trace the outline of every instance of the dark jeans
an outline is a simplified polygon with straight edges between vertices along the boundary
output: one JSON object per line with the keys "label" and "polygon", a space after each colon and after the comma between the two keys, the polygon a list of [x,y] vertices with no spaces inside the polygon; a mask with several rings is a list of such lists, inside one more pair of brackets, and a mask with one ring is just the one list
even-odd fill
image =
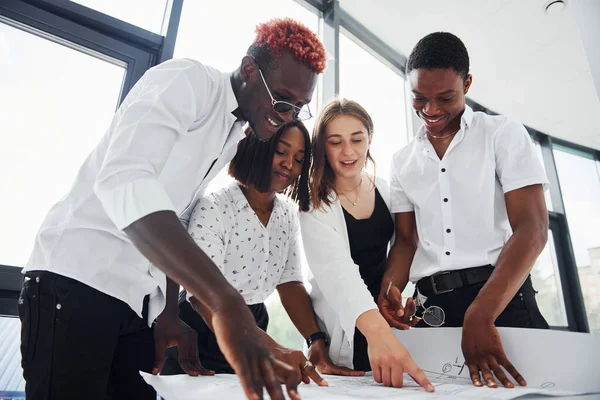
{"label": "dark jeans", "polygon": [[[217,343],[216,337],[202,318],[185,298],[185,292],[182,292],[179,300],[180,319],[192,328],[197,332],[199,358],[201,363],[204,367],[217,373],[226,373],[233,374],[234,372],[232,368],[223,355]],[[160,375],[173,375],[186,373],[181,368],[178,361],[177,347],[167,348],[165,362]],[[248,306],[254,317],[259,328],[266,331],[269,319],[267,309],[263,303]]]}
{"label": "dark jeans", "polygon": [[153,330],[125,303],[75,280],[49,272],[33,271],[27,273],[19,301],[19,314],[22,325],[21,336],[21,347],[23,374],[26,381],[26,396],[28,400],[84,400],[127,399],[156,400],[156,392],[139,375],[139,370],[150,372],[154,362],[154,345]]}
{"label": "dark jeans", "polygon": [[[540,312],[535,299],[535,293],[532,284],[530,275],[516,294],[496,320],[494,324],[498,327],[512,327],[545,329],[549,329],[549,325]],[[444,310],[445,314],[445,322],[443,327],[462,327],[466,310],[471,304],[485,283],[483,282],[478,284],[463,288],[457,289],[451,292],[437,295],[430,293],[423,293],[427,298],[425,305],[427,307],[434,305],[438,306]],[[415,327],[430,327],[422,319]],[[413,297],[416,297],[416,290]]]}

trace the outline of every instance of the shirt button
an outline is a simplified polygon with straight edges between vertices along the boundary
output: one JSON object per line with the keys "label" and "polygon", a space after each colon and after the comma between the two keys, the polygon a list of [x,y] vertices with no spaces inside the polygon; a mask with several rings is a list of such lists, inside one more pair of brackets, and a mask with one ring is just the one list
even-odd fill
{"label": "shirt button", "polygon": [[443,168],[442,167],[441,172],[446,172],[446,170],[447,169]]}
{"label": "shirt button", "polygon": [[451,253],[448,251],[446,251],[445,254],[449,256]]}
{"label": "shirt button", "polygon": [[451,229],[446,229],[446,232],[449,233],[451,232]]}
{"label": "shirt button", "polygon": [[448,198],[444,198],[443,200],[444,202],[448,202]]}

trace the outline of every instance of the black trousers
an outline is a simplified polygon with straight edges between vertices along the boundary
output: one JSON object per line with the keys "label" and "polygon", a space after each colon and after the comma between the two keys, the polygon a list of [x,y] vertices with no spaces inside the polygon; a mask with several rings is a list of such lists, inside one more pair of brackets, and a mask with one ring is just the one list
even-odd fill
{"label": "black trousers", "polygon": [[[234,374],[233,370],[218,346],[215,334],[209,328],[202,317],[198,314],[187,300],[185,300],[185,292],[181,292],[179,301],[180,319],[187,324],[197,332],[199,357],[200,361],[204,367],[217,373],[225,373]],[[177,347],[167,348],[165,363],[160,375],[173,375],[186,373],[181,368],[178,361]],[[258,327],[266,332],[269,319],[266,307],[263,303],[248,306],[254,317]]]}
{"label": "black trousers", "polygon": [[19,314],[22,325],[21,336],[21,350],[26,396],[27,400],[86,400],[125,399],[156,400],[156,394],[153,388],[145,383],[138,371],[151,372],[155,355],[153,331],[127,304],[75,280],[49,272],[33,271],[27,273],[19,301]]}
{"label": "black trousers", "polygon": [[[543,329],[549,329],[549,325],[540,312],[535,299],[535,294],[530,275],[525,282],[503,311],[495,321],[496,327],[513,327]],[[454,291],[437,295],[427,292],[422,294],[428,297],[424,307],[435,305],[443,309],[445,313],[445,322],[443,327],[462,327],[463,325],[465,312],[474,300],[485,283],[485,282],[474,285],[454,290]],[[415,327],[430,327],[422,319]],[[413,297],[416,298],[416,290]]]}

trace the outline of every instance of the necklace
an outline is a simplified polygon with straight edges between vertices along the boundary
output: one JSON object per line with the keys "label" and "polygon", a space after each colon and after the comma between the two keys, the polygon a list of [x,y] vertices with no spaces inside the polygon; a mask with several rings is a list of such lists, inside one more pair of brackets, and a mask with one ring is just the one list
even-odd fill
{"label": "necklace", "polygon": [[[358,199],[360,195],[360,188],[359,190],[354,201],[353,201],[344,193],[344,190],[341,190],[342,191],[341,195],[345,197],[352,205],[352,206],[356,206]],[[349,190],[345,190],[347,192],[353,191],[360,187],[362,183],[362,176],[359,183],[355,188]]]}
{"label": "necklace", "polygon": [[348,192],[353,191],[357,189],[362,183],[363,179],[362,176],[358,184],[358,185],[351,189],[337,189],[344,192]]}
{"label": "necklace", "polygon": [[459,128],[458,130],[450,134],[445,135],[441,136],[437,136],[432,134],[428,132],[427,133],[427,134],[430,138],[438,140],[441,139],[445,139],[453,136],[461,129]]}

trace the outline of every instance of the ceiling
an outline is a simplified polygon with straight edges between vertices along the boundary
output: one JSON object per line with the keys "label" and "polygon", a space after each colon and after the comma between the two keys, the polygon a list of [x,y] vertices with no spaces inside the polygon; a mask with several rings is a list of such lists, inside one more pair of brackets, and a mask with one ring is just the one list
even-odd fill
{"label": "ceiling", "polygon": [[528,126],[548,135],[600,150],[600,103],[574,17],[569,7],[557,15],[549,16],[543,10],[549,0],[420,0],[340,0],[340,7],[398,53],[407,56],[420,38],[433,31],[449,31],[461,38],[469,51],[473,81],[469,97],[491,110],[518,120]]}

